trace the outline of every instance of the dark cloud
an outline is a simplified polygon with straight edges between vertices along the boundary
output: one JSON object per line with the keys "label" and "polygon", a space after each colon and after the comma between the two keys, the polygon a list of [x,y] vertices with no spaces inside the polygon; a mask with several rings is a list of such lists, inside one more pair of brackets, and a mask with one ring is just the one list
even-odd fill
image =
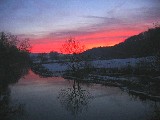
{"label": "dark cloud", "polygon": [[16,36],[19,38],[23,38],[21,39],[28,38],[32,38],[32,39],[37,37],[37,35],[33,34],[17,34]]}
{"label": "dark cloud", "polygon": [[77,30],[71,31],[65,30],[64,30],[57,32],[53,32],[49,33],[46,37],[57,38],[62,38],[72,36],[73,37],[81,35],[84,35],[92,33],[91,31],[85,31],[87,30],[81,31]]}
{"label": "dark cloud", "polygon": [[89,15],[91,16],[82,16],[85,18],[98,19],[106,19],[106,17],[97,16],[93,16]]}

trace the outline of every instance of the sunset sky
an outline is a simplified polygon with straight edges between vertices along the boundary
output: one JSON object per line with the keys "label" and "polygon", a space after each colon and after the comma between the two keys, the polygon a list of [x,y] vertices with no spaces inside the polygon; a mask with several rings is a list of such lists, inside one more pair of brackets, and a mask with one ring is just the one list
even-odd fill
{"label": "sunset sky", "polygon": [[160,0],[0,0],[0,31],[9,32],[16,35],[20,38],[29,38],[32,46],[31,52],[37,53],[40,52],[49,52],[53,50],[59,52],[62,45],[69,37],[73,37],[80,42],[85,45],[87,49],[100,46],[111,46],[118,43],[124,41],[128,37],[139,33],[148,29],[154,25],[152,24],[160,21]]}

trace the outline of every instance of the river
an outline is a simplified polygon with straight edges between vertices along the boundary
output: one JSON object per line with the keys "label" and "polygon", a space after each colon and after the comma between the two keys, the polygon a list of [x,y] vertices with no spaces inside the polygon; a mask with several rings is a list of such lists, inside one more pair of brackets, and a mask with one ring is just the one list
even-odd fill
{"label": "river", "polygon": [[23,111],[23,115],[16,116],[16,120],[148,120],[153,119],[156,115],[156,109],[158,109],[160,103],[154,101],[141,99],[138,97],[131,95],[117,87],[106,86],[99,84],[91,84],[80,83],[72,80],[68,80],[61,77],[52,77],[44,78],[40,77],[31,71],[27,75],[23,77],[15,84],[9,86],[10,94],[10,105],[22,105]]}

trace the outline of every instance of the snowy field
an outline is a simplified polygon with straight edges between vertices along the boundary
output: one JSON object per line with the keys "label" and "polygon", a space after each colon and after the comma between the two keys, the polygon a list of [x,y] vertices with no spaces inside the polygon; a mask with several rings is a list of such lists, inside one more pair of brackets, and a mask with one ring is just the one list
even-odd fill
{"label": "snowy field", "polygon": [[[119,69],[124,68],[129,66],[134,67],[135,67],[137,63],[145,61],[149,61],[147,62],[151,61],[151,57],[145,57],[147,58],[142,57],[144,58],[135,58],[119,59],[103,60],[99,60],[91,61],[91,64],[96,68],[117,68]],[[63,71],[67,70],[67,65],[58,63],[51,63],[47,64],[44,64],[42,65],[51,71]]]}
{"label": "snowy field", "polygon": [[68,66],[67,68],[67,65],[62,64],[58,63],[51,63],[49,64],[42,64],[43,66],[51,71],[58,72],[59,71],[63,71],[67,70]]}

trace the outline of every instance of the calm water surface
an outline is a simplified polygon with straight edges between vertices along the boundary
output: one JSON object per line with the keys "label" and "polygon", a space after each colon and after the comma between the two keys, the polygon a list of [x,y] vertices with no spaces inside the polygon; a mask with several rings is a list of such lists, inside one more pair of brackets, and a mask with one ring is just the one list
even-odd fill
{"label": "calm water surface", "polygon": [[87,84],[77,83],[72,80],[67,80],[61,77],[42,78],[30,71],[29,74],[19,80],[19,82],[15,84],[10,86],[11,93],[10,95],[12,104],[22,104],[24,108],[24,115],[17,118],[20,120],[147,120],[151,118],[154,114],[155,109],[159,103],[148,100],[143,101],[136,97],[128,94],[128,93],[121,90],[120,88],[116,87],[103,86],[99,84]]}

